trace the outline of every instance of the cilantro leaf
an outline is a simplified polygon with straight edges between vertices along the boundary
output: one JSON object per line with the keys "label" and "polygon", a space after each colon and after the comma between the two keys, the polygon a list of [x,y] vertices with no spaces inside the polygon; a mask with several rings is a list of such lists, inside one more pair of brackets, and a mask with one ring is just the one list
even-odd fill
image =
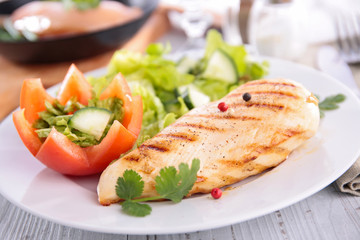
{"label": "cilantro leaf", "polygon": [[323,110],[330,110],[337,109],[339,107],[338,104],[339,103],[343,102],[345,100],[345,96],[342,94],[336,94],[338,95],[329,96],[324,99],[324,100],[319,103],[319,108]]}
{"label": "cilantro leaf", "polygon": [[177,172],[176,168],[171,166],[172,167],[166,167],[160,170],[159,175],[155,178],[156,186],[155,185],[156,190],[160,195],[166,197],[164,198],[171,199],[172,195],[176,194],[177,190],[177,184],[178,186],[180,179],[181,181],[181,177]]}
{"label": "cilantro leaf", "polygon": [[191,168],[186,164],[182,162],[179,166],[179,170],[178,174],[174,167],[167,167],[160,170],[160,175],[155,178],[156,186],[156,191],[163,197],[171,200],[176,203],[181,201],[183,197],[187,195],[193,186],[197,179],[197,173],[200,167],[200,163],[199,159],[193,159]]}
{"label": "cilantro leaf", "polygon": [[122,210],[127,214],[132,216],[143,217],[148,215],[151,213],[152,209],[148,204],[142,204],[137,202],[129,201],[131,200],[127,200],[122,203]]}
{"label": "cilantro leaf", "polygon": [[341,94],[338,94],[330,96],[327,97],[319,103],[320,116],[323,117],[324,117],[324,111],[334,110],[338,108],[339,108],[339,103],[343,102],[346,98],[345,95]]}
{"label": "cilantro leaf", "polygon": [[179,166],[179,173],[174,166],[162,168],[159,174],[155,179],[156,184],[155,188],[159,195],[145,198],[137,198],[142,195],[144,188],[144,182],[139,174],[133,170],[126,170],[123,175],[124,176],[117,179],[117,183],[115,187],[116,193],[120,198],[126,200],[121,204],[124,212],[129,215],[141,217],[149,215],[152,210],[151,206],[147,204],[142,204],[138,202],[150,201],[162,199],[169,199],[176,203],[181,201],[183,197],[187,195],[193,186],[197,179],[197,173],[200,168],[200,159],[193,159],[191,167],[189,168],[188,164],[182,163]]}
{"label": "cilantro leaf", "polygon": [[117,181],[116,189],[116,193],[121,199],[130,200],[137,197],[140,197],[143,191],[144,187],[144,182],[141,177],[136,171],[132,170],[126,170],[123,175],[123,177],[119,177]]}

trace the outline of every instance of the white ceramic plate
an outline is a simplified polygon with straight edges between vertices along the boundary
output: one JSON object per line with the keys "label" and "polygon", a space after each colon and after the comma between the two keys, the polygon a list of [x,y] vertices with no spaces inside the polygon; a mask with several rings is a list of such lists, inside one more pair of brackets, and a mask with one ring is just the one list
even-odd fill
{"label": "white ceramic plate", "polygon": [[287,160],[276,168],[263,174],[244,180],[230,190],[225,191],[222,198],[218,200],[212,199],[208,193],[183,200],[179,205],[168,202],[151,203],[153,210],[151,215],[143,218],[131,217],[121,213],[121,207],[117,204],[105,207],[98,204],[96,190],[98,176],[84,177],[72,177],[64,176],[46,168],[31,155],[22,143],[14,127],[10,116],[1,123],[0,130],[0,192],[13,203],[25,210],[36,215],[61,224],[86,230],[111,233],[130,234],[164,234],[190,232],[220,227],[244,221],[267,214],[295,203],[319,191],[335,180],[353,164],[360,152],[360,102],[348,88],[334,79],[315,70],[277,59],[268,59],[271,66],[270,77],[282,77],[291,78],[300,82],[314,93],[322,97],[339,93],[347,94],[347,99],[338,110],[326,113],[326,117],[322,121],[317,135],[291,154]]}

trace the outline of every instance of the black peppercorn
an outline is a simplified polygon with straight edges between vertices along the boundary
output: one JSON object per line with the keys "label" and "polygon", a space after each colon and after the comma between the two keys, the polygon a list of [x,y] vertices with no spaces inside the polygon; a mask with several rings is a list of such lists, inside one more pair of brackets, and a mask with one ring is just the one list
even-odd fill
{"label": "black peppercorn", "polygon": [[247,102],[248,101],[251,99],[251,94],[247,93],[244,93],[242,97],[243,97],[243,100]]}

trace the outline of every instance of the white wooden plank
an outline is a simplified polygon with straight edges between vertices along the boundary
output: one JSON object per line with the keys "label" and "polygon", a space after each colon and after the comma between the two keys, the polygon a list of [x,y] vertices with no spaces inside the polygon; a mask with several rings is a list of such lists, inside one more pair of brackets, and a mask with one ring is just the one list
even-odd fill
{"label": "white wooden plank", "polygon": [[164,235],[152,236],[148,239],[151,240],[156,240],[154,239],[159,240],[189,240],[191,239],[190,234],[173,234],[171,235]]}
{"label": "white wooden plank", "polygon": [[150,240],[150,237],[149,236],[137,235],[129,235],[127,239],[128,240]]}
{"label": "white wooden plank", "polygon": [[207,239],[215,240],[252,239],[256,240],[267,239],[327,239],[331,240],[340,239],[360,239],[360,198],[355,197],[337,192],[331,185],[320,192],[300,202],[289,207],[262,217],[254,219],[236,225],[211,230],[185,234],[140,236],[108,234],[91,232],[67,227],[44,220],[23,211],[16,207],[0,196],[0,240],[26,239],[30,240],[34,239],[39,240],[45,239],[62,240],[93,240],[97,239],[110,240],[114,239],[119,240],[184,240]]}
{"label": "white wooden plank", "polygon": [[5,205],[5,210],[7,210],[5,214],[4,218],[1,219],[1,225],[2,227],[1,234],[5,237],[3,238],[13,236],[16,234],[16,228],[18,228],[18,225],[15,219],[18,219],[18,216],[21,211],[18,209],[9,204],[9,202],[6,202]]}
{"label": "white wooden plank", "polygon": [[213,240],[216,238],[212,238],[212,234],[211,231],[202,231],[198,232],[195,232],[187,234],[188,239],[191,240]]}
{"label": "white wooden plank", "polygon": [[305,200],[310,204],[316,227],[317,225],[317,230],[323,238],[331,238],[335,237],[338,239],[360,239],[360,228],[359,226],[360,222],[359,211],[354,210],[360,206],[360,198],[348,195],[349,194],[340,193],[332,186],[330,186],[312,197]]}
{"label": "white wooden plank", "polygon": [[204,231],[206,232],[210,232],[212,236],[211,240],[212,239],[234,239],[234,235],[232,231],[232,226],[227,226],[229,227],[224,227],[216,229],[215,229],[208,231]]}

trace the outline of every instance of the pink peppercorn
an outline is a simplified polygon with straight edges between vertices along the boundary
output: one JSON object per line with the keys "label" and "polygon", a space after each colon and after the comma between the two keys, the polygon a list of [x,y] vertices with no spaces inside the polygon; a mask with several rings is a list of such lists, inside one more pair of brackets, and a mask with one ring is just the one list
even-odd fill
{"label": "pink peppercorn", "polygon": [[213,188],[211,192],[212,197],[215,199],[219,199],[222,195],[222,193],[221,189],[217,188]]}
{"label": "pink peppercorn", "polygon": [[228,107],[228,105],[224,102],[220,102],[218,105],[218,109],[223,112],[227,111]]}

